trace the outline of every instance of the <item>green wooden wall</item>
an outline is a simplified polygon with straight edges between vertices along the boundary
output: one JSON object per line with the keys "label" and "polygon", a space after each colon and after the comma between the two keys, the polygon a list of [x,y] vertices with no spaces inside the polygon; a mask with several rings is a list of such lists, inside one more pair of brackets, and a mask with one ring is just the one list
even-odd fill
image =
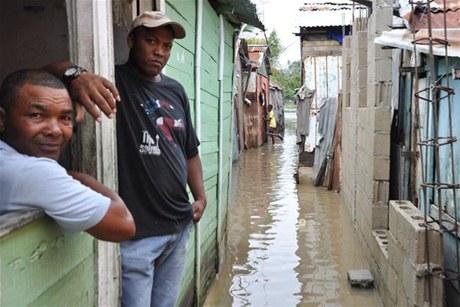
{"label": "green wooden wall", "polygon": [[[223,83],[223,118],[219,119],[220,84],[218,79],[219,69],[220,26],[219,17],[207,1],[204,1],[203,14],[203,30],[201,76],[201,114],[202,130],[200,152],[203,164],[205,188],[208,199],[207,209],[200,223],[200,236],[192,233],[188,247],[188,256],[186,260],[186,271],[181,294],[181,305],[188,305],[195,300],[196,263],[200,264],[200,296],[202,301],[207,290],[215,276],[218,253],[217,248],[217,227],[224,233],[228,202],[229,180],[231,165],[231,145],[233,61],[233,25],[224,21],[225,45],[224,78]],[[94,239],[85,233],[71,234],[64,234],[58,225],[46,218],[41,218],[5,236],[0,238],[0,306],[94,306],[97,301],[95,269]],[[166,10],[169,16],[185,25],[187,33],[186,39],[176,41],[169,63],[165,70],[166,74],[180,81],[185,88],[190,101],[192,116],[194,118],[195,97],[196,1],[168,0]],[[201,259],[195,260],[196,237],[200,238]],[[222,164],[223,168],[219,170],[219,137],[223,140]],[[220,225],[217,225],[217,206],[221,198]],[[222,188],[218,186],[219,171],[222,175]],[[223,123],[223,134],[219,136],[219,122]]]}
{"label": "green wooden wall", "polygon": [[[197,276],[195,266],[197,262],[201,265],[200,284],[200,297],[202,301],[207,290],[215,277],[218,258],[217,245],[217,227],[224,231],[228,202],[229,180],[230,169],[232,108],[231,104],[233,73],[233,26],[226,21],[224,22],[225,40],[224,85],[223,128],[224,134],[219,136],[219,102],[220,98],[219,83],[219,69],[220,27],[219,17],[207,0],[203,3],[203,7],[201,79],[201,101],[195,102],[195,77],[196,1],[168,0],[165,12],[173,19],[177,20],[186,25],[187,35],[185,39],[176,41],[169,63],[166,69],[166,74],[180,81],[184,86],[189,98],[193,116],[196,103],[201,103],[201,140],[200,152],[203,165],[205,189],[208,201],[206,211],[200,223],[200,240],[201,258],[198,262],[195,258],[196,234],[192,233],[189,243],[185,277],[183,283],[181,299],[183,306],[197,299],[194,289]],[[223,168],[219,171],[219,137],[223,138]],[[220,225],[218,226],[217,209],[219,198],[223,199],[220,215]],[[219,172],[223,173],[222,192],[219,195]]]}
{"label": "green wooden wall", "polygon": [[60,227],[48,218],[41,218],[0,238],[0,306],[4,307],[15,306],[94,306],[96,299],[95,292],[96,286],[94,276],[94,258],[93,247],[94,239],[85,233],[71,234],[64,234]]}

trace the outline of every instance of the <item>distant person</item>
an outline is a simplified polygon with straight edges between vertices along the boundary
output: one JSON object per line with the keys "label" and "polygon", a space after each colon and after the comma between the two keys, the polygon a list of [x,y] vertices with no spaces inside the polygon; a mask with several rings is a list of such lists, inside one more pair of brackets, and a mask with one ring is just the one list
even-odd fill
{"label": "distant person", "polygon": [[271,105],[268,105],[268,112],[267,116],[268,128],[268,134],[271,138],[272,142],[272,144],[275,144],[275,137],[277,137],[281,139],[279,140],[283,140],[283,137],[278,133],[277,132],[277,124],[276,117],[273,110],[273,105],[269,104]]}
{"label": "distant person", "polygon": [[117,242],[130,239],[135,233],[135,225],[131,215],[121,198],[113,191],[89,176],[75,171],[67,171],[57,163],[59,156],[72,137],[74,114],[71,99],[63,83],[58,79],[45,71],[33,70],[22,70],[11,74],[4,80],[0,88],[0,214],[16,211],[23,211],[33,209],[41,209],[64,228],[73,231],[86,231],[98,239]]}

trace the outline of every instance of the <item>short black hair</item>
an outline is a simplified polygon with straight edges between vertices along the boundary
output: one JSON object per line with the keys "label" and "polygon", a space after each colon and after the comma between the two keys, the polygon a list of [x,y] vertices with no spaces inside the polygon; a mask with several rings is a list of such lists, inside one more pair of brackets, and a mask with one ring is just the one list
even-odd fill
{"label": "short black hair", "polygon": [[3,81],[0,88],[0,107],[4,109],[7,113],[12,106],[15,101],[22,86],[28,84],[42,86],[57,89],[66,89],[64,83],[59,79],[53,75],[43,70],[35,69],[22,69],[14,72],[8,75]]}

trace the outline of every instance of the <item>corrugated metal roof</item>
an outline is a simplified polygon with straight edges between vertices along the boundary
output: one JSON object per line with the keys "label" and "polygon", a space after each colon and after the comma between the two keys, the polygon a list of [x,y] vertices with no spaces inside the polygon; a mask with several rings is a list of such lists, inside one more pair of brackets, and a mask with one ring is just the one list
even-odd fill
{"label": "corrugated metal roof", "polygon": [[[353,14],[352,10],[336,10],[334,11],[309,11],[304,13],[301,18],[299,26],[302,27],[317,27],[351,25],[353,22]],[[354,18],[366,17],[366,13],[365,9],[359,9],[354,11]]]}
{"label": "corrugated metal roof", "polygon": [[263,24],[259,19],[256,7],[250,0],[209,0],[210,3],[217,12],[224,15],[229,21],[235,24],[239,25],[243,23],[253,26],[262,30],[266,30]]}
{"label": "corrugated metal roof", "polygon": [[361,5],[353,4],[353,2],[344,0],[338,1],[324,1],[318,0],[318,1],[306,3],[300,8],[300,14],[299,26],[307,28],[312,27],[320,27],[350,25],[353,23],[353,18],[366,17],[366,7]]}
{"label": "corrugated metal roof", "polygon": [[[456,28],[460,27],[460,0],[445,0],[446,4],[445,8],[443,0],[435,0],[430,4],[431,26],[433,29],[440,28],[444,28],[445,25],[444,20],[444,12],[446,15],[446,28]],[[428,26],[428,9],[425,3],[420,3],[414,4],[413,9],[408,0],[399,0],[400,7],[399,12],[400,16],[404,18],[406,26],[413,31],[416,31],[420,29],[426,29]]]}
{"label": "corrugated metal roof", "polygon": [[[413,45],[414,38],[412,33],[406,29],[398,29],[390,31],[385,31],[373,41],[377,44],[399,48],[413,51]],[[448,57],[460,57],[460,28],[447,30],[447,39],[449,43],[447,50]],[[425,29],[420,29],[415,35],[415,39],[418,43],[416,48],[417,52],[428,53],[429,51],[428,41],[424,38],[428,37],[428,31]],[[439,56],[445,56],[445,47],[441,44],[437,44],[433,46],[433,54]],[[444,40],[444,29],[432,29],[432,35],[433,39],[437,39]]]}

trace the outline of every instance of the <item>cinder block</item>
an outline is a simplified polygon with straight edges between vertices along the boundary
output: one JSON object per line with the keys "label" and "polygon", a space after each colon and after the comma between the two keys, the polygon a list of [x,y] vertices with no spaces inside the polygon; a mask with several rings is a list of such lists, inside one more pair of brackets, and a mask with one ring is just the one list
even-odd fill
{"label": "cinder block", "polygon": [[[430,276],[419,277],[417,273],[417,269],[415,268],[406,260],[400,275],[405,293],[409,302],[415,306],[443,307],[443,281],[442,279]],[[431,298],[429,294],[431,291]]]}
{"label": "cinder block", "polygon": [[379,132],[385,132],[390,131],[391,125],[391,111],[389,107],[390,106],[381,106],[379,107],[375,107],[374,120],[374,131]]}
{"label": "cinder block", "polygon": [[391,50],[387,49],[383,49],[382,46],[374,43],[374,40],[370,41],[369,40],[368,51],[367,49],[368,57],[368,61],[372,61],[376,59],[377,58],[384,58],[382,57],[391,58],[392,54]]}
{"label": "cinder block", "polygon": [[389,193],[389,182],[387,181],[373,181],[373,204],[381,203],[386,204],[388,203]]}
{"label": "cinder block", "polygon": [[344,49],[347,48],[347,49],[350,48],[350,42],[351,36],[348,35],[344,37],[343,41],[343,45],[342,45]]}
{"label": "cinder block", "polygon": [[374,102],[375,107],[388,106],[390,105],[391,99],[391,91],[392,85],[391,81],[379,81],[375,83],[374,84],[375,88],[375,92],[372,93],[375,95]]}
{"label": "cinder block", "polygon": [[424,266],[420,264],[415,265],[410,262],[410,258],[401,246],[395,239],[391,231],[388,233],[388,258],[389,266],[388,270],[389,282],[394,282],[395,277],[391,274],[395,274],[397,279],[401,281],[404,291],[404,295],[398,294],[394,288],[389,284],[389,288],[392,295],[397,295],[396,301],[398,302],[398,306],[403,306],[408,302],[413,306],[425,306],[424,303],[428,301],[428,287],[430,284],[432,295],[431,306],[442,306],[443,289],[442,280],[434,277],[422,276],[420,274]]}
{"label": "cinder block", "polygon": [[376,18],[372,20],[372,24],[374,28],[374,33],[379,34],[383,31],[389,31],[392,24],[392,7],[383,6],[381,7],[376,7],[374,12],[373,10],[373,14]]}
{"label": "cinder block", "polygon": [[443,244],[442,235],[435,223],[430,223],[430,227],[427,229],[424,224],[424,218],[421,212],[409,201],[390,201],[389,214],[389,230],[395,240],[403,249],[406,257],[413,266],[426,263],[427,257],[426,248],[429,248],[428,252],[430,263],[442,265],[443,261]]}
{"label": "cinder block", "polygon": [[[388,260],[391,267],[398,272],[401,272],[403,267],[404,260],[406,256],[405,252],[401,246],[396,240],[392,231],[388,231]],[[391,223],[390,226],[391,228]]]}
{"label": "cinder block", "polygon": [[367,65],[362,67],[358,70],[358,72],[357,83],[359,88],[363,88],[366,89],[367,87]]}
{"label": "cinder block", "polygon": [[390,154],[390,134],[388,133],[383,132],[379,132],[374,135],[374,147],[373,153],[374,155],[385,156],[389,156]]}
{"label": "cinder block", "polygon": [[367,52],[368,44],[368,35],[367,31],[358,31],[357,34],[357,39],[358,49],[360,49],[364,51],[362,52]]}
{"label": "cinder block", "polygon": [[380,204],[378,205],[373,205],[372,208],[372,228],[375,229],[383,229],[388,227],[388,206],[384,204]]}
{"label": "cinder block", "polygon": [[393,0],[376,0],[374,5],[377,7],[381,8],[382,7],[392,7],[393,5]]}
{"label": "cinder block", "polygon": [[363,89],[359,89],[357,94],[358,106],[361,107],[366,107],[368,106],[367,99],[367,93],[365,88]]}
{"label": "cinder block", "polygon": [[367,52],[361,52],[363,51],[358,49],[356,53],[355,54],[356,59],[357,57],[356,65],[356,69],[359,69],[367,67]]}
{"label": "cinder block", "polygon": [[[396,270],[390,266],[388,269],[386,278],[385,282],[392,302],[396,303],[403,299],[405,300],[405,296],[402,283],[398,276],[398,274]],[[392,305],[395,306],[396,304]]]}
{"label": "cinder block", "polygon": [[390,164],[389,157],[381,156],[374,156],[373,161],[373,179],[376,180],[389,180],[389,166]]}
{"label": "cinder block", "polygon": [[392,63],[391,56],[389,57],[379,58],[375,58],[375,72],[376,72],[374,81],[378,82],[385,81],[391,81],[392,77]]}

